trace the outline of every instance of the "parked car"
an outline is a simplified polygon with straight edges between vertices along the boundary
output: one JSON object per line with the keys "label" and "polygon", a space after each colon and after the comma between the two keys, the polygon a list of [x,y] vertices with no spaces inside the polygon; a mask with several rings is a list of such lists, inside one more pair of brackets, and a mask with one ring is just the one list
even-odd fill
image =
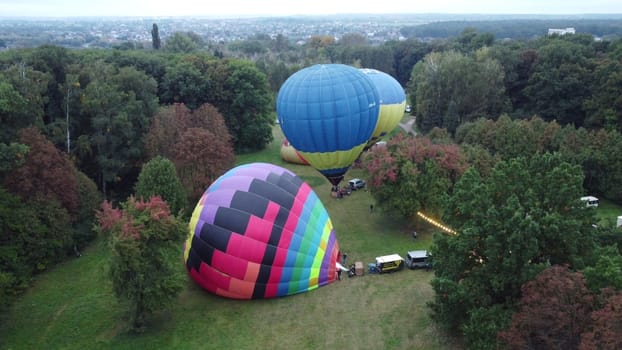
{"label": "parked car", "polygon": [[406,257],[406,265],[411,269],[423,268],[427,270],[433,266],[429,260],[429,255],[427,250],[415,250],[413,251],[408,251]]}
{"label": "parked car", "polygon": [[356,178],[349,181],[349,186],[351,190],[356,190],[364,188],[366,184],[365,181],[361,179]]}
{"label": "parked car", "polygon": [[410,113],[411,111],[411,107],[410,105],[406,105],[405,110],[406,113]]}
{"label": "parked car", "polygon": [[583,196],[585,197],[581,197],[581,201],[583,201],[587,207],[598,207],[599,205],[599,200],[597,197],[591,196]]}

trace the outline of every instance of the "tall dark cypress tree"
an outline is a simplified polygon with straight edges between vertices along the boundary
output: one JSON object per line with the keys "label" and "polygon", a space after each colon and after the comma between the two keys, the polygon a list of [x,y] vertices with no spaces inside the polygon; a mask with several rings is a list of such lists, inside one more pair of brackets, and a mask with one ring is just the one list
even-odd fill
{"label": "tall dark cypress tree", "polygon": [[156,23],[154,23],[153,26],[151,33],[152,35],[152,45],[153,49],[157,50],[161,48],[161,44],[158,27]]}

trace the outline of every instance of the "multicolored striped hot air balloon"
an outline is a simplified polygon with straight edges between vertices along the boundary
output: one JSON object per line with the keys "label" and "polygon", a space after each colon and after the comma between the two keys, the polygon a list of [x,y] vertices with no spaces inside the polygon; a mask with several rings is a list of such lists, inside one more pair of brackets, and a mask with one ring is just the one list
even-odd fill
{"label": "multicolored striped hot air balloon", "polygon": [[253,163],[233,168],[218,179],[205,191],[194,211],[189,226],[190,230],[184,249],[185,265],[191,277],[206,290],[224,297],[240,299],[273,298],[309,291],[332,282],[336,279],[336,265],[339,255],[339,249],[331,221],[322,203],[309,185],[287,169],[265,163]]}
{"label": "multicolored striped hot air balloon", "polygon": [[379,96],[375,85],[369,77],[358,69],[350,66],[339,64],[320,64],[305,68],[295,73],[286,80],[279,91],[277,99],[277,114],[280,126],[285,136],[293,146],[309,164],[325,176],[333,184],[334,190],[353,162],[357,159],[369,140],[376,126],[379,109]]}
{"label": "multicolored striped hot air balloon", "polygon": [[390,75],[381,71],[366,68],[360,70],[364,73],[373,81],[378,91],[380,104],[378,120],[377,124],[368,143],[367,147],[371,147],[383,136],[394,129],[398,125],[404,114],[406,103],[406,96],[403,88],[399,82]]}

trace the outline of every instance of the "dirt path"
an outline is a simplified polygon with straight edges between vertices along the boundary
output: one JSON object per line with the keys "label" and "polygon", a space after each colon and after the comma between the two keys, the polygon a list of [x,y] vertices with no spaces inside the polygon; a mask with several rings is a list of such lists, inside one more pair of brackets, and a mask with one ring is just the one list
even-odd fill
{"label": "dirt path", "polygon": [[402,129],[408,133],[416,134],[414,130],[413,131],[413,126],[416,120],[416,118],[415,116],[411,116],[411,120],[410,118],[406,123],[399,123],[399,125]]}

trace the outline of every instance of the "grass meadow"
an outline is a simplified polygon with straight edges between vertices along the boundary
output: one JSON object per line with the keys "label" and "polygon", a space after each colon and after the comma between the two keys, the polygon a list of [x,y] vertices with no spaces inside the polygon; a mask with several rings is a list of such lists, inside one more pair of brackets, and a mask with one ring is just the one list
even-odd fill
{"label": "grass meadow", "polygon": [[[106,272],[109,251],[101,238],[84,252],[82,257],[68,261],[37,277],[33,285],[0,320],[0,349],[308,349],[461,349],[460,344],[446,335],[431,321],[426,303],[434,296],[429,282],[434,272],[404,270],[391,274],[350,277],[342,276],[342,280],[306,293],[276,299],[244,301],[230,300],[209,294],[189,280],[179,298],[164,310],[153,315],[145,332],[138,334],[128,331],[123,307],[115,300]],[[349,254],[347,264],[362,260],[365,266],[377,256],[394,253],[404,256],[407,250],[427,248],[432,240],[432,229],[421,222],[409,222],[394,218],[376,208],[371,214],[368,206],[374,202],[368,191],[357,191],[342,199],[330,198],[330,183],[311,167],[283,163],[278,152],[283,138],[279,126],[274,126],[275,140],[269,147],[261,152],[239,156],[237,163],[268,162],[289,168],[311,185],[322,200],[333,222],[341,249]],[[355,177],[366,178],[364,169],[351,169],[346,175],[345,181]],[[415,242],[411,235],[413,228],[418,230],[418,238]],[[181,254],[180,245],[180,269],[184,269]]]}

